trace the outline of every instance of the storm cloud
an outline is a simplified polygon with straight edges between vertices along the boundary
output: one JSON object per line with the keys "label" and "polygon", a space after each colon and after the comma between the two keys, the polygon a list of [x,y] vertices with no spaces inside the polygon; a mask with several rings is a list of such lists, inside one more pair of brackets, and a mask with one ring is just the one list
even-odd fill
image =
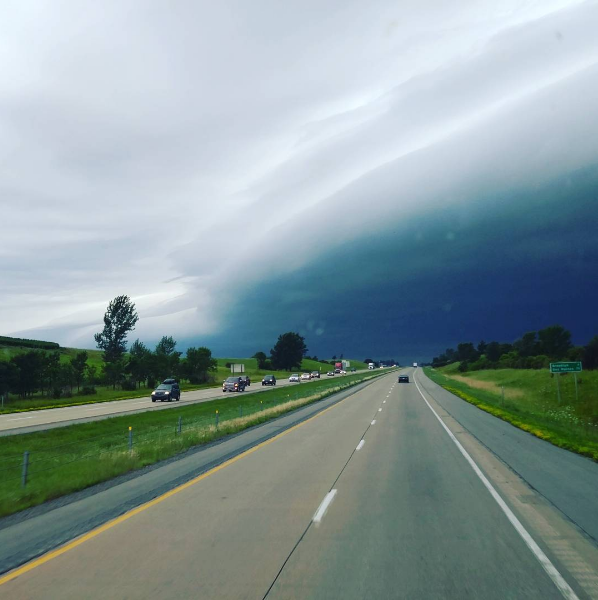
{"label": "storm cloud", "polygon": [[141,317],[135,334],[149,342],[170,333],[183,345],[207,343],[219,354],[245,354],[268,349],[281,331],[300,330],[314,354],[387,355],[420,361],[459,341],[493,337],[507,341],[527,330],[558,322],[570,328],[579,343],[598,332],[596,305],[598,145],[598,5],[593,2],[490,3],[378,2],[338,3],[127,3],[25,3],[0,9],[3,47],[0,73],[0,204],[4,227],[0,255],[0,331],[90,347],[108,300],[123,292],[135,300]]}

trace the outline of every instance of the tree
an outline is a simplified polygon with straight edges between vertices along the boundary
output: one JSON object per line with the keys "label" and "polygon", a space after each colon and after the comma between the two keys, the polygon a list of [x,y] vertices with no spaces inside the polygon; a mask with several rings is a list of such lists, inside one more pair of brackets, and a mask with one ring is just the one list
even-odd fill
{"label": "tree", "polygon": [[571,333],[559,325],[553,325],[541,330],[538,332],[540,351],[541,353],[554,358],[561,358],[566,356],[567,352],[572,347],[571,338]]}
{"label": "tree", "polygon": [[149,378],[151,369],[151,352],[138,338],[131,346],[129,352],[129,359],[126,371],[131,374],[133,380],[139,384]]}
{"label": "tree", "polygon": [[478,354],[481,355],[485,354],[487,346],[487,343],[483,340],[482,340],[478,343],[477,348]]}
{"label": "tree", "polygon": [[462,343],[458,344],[457,350],[458,360],[464,362],[471,362],[476,361],[479,355],[472,342],[468,343]]}
{"label": "tree", "polygon": [[598,368],[598,336],[594,336],[590,341],[584,348],[583,359],[583,369],[594,369]]}
{"label": "tree", "polygon": [[266,368],[267,356],[264,352],[260,351],[254,354],[252,358],[256,358],[257,364],[259,370],[264,369]]}
{"label": "tree", "polygon": [[70,363],[73,369],[73,377],[77,387],[78,392],[83,381],[87,365],[88,355],[86,351],[83,351],[78,353],[72,358]]}
{"label": "tree", "polygon": [[15,390],[19,377],[19,369],[17,365],[12,362],[4,361],[0,361],[0,396],[7,395],[9,391]]}
{"label": "tree", "polygon": [[367,364],[374,362],[371,358],[365,358],[363,362]]}
{"label": "tree", "polygon": [[44,372],[46,364],[46,356],[43,351],[33,350],[28,352],[12,357],[10,362],[15,366],[17,370],[12,372],[17,374],[13,389],[21,398],[27,397],[42,387]]}
{"label": "tree", "polygon": [[304,338],[297,333],[293,332],[288,332],[279,336],[274,348],[270,350],[272,365],[274,369],[286,370],[290,370],[294,368],[300,368],[302,360],[307,351]]}
{"label": "tree", "polygon": [[493,341],[487,344],[486,351],[486,357],[490,362],[495,363],[500,359],[501,353],[501,348],[499,342]]}
{"label": "tree", "polygon": [[163,336],[156,346],[154,358],[154,375],[161,379],[174,375],[178,368],[180,357],[182,353],[175,350],[177,342],[170,336]]}
{"label": "tree", "polygon": [[514,344],[514,348],[518,351],[520,356],[524,357],[528,357],[537,355],[541,352],[539,352],[538,342],[536,338],[537,334],[535,331],[531,331],[524,334],[521,339],[517,340]]}
{"label": "tree", "polygon": [[217,366],[217,361],[212,356],[211,350],[205,347],[196,348],[192,347],[187,350],[184,365],[184,373],[191,383],[204,383],[210,380],[210,373],[216,370]]}
{"label": "tree", "polygon": [[104,316],[104,327],[102,332],[95,334],[94,338],[98,348],[104,351],[104,361],[107,363],[113,363],[120,360],[123,356],[126,350],[126,341],[128,333],[134,329],[138,319],[134,304],[127,295],[121,295],[111,301]]}

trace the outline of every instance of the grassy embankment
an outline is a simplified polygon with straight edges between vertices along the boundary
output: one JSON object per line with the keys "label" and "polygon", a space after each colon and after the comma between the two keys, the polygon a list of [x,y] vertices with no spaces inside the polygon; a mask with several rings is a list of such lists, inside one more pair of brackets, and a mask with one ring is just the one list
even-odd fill
{"label": "grassy embankment", "polygon": [[[364,373],[316,381],[309,384],[283,388],[276,388],[265,394],[229,394],[221,399],[169,410],[142,413],[21,435],[0,437],[0,516],[10,514],[157,462],[182,452],[190,448],[242,430],[323,398],[340,390],[368,379],[389,373],[385,372]],[[29,476],[26,488],[21,486],[22,461],[25,450],[29,452]],[[133,433],[133,449],[129,450],[128,444],[129,426]],[[179,416],[182,423],[181,433],[177,432]],[[216,411],[218,411],[218,427],[216,423]]]}
{"label": "grassy embankment", "polygon": [[[56,399],[36,393],[30,398],[22,400],[13,395],[4,409],[0,409],[0,414],[69,406],[121,400],[135,398],[148,397],[153,389],[144,386],[134,391],[128,391],[120,389],[113,390],[110,386],[96,386],[97,393],[93,395],[79,395],[75,387],[72,398],[62,398]],[[181,383],[181,390],[186,391],[218,387],[224,379],[230,375],[230,368],[225,367],[226,363],[244,364],[246,374],[254,381],[260,381],[265,374],[272,373],[279,378],[285,378],[289,376],[289,372],[266,370],[258,370],[256,359],[246,358],[219,358],[217,370],[214,375],[215,382],[205,384],[192,384],[185,382]],[[14,355],[33,350],[28,348],[0,345],[0,360],[9,360]],[[332,366],[328,364],[304,359],[300,372],[320,370],[324,375]],[[99,373],[103,365],[102,352],[97,350],[85,350],[88,354],[88,365],[97,367]],[[59,348],[61,362],[68,362],[82,349]],[[359,369],[367,368],[366,364],[359,361],[351,361],[351,365]]]}
{"label": "grassy embankment", "polygon": [[425,372],[434,381],[452,393],[488,412],[536,436],[558,446],[589,457],[598,461],[598,372],[592,371],[578,373],[578,400],[576,400],[573,374],[560,375],[561,403],[558,402],[556,374],[553,378],[548,370],[501,369],[459,373],[457,363],[440,369],[425,368]]}

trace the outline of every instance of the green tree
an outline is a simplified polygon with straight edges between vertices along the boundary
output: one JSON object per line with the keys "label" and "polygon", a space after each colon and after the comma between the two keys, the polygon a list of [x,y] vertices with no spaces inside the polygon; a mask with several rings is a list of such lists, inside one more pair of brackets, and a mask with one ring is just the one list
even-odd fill
{"label": "green tree", "polygon": [[457,350],[458,360],[462,362],[471,362],[476,361],[479,355],[472,342],[468,343],[462,343],[458,344]]}
{"label": "green tree", "polygon": [[80,387],[83,382],[87,365],[88,355],[86,351],[82,351],[77,353],[71,360],[70,363],[73,369],[74,376],[74,380],[77,386],[77,391],[79,391]]}
{"label": "green tree", "polygon": [[126,350],[126,341],[128,333],[134,329],[138,319],[134,304],[127,295],[121,295],[111,301],[104,316],[104,327],[102,332],[95,334],[94,338],[98,348],[104,351],[104,362],[109,363],[116,362],[122,358]]}
{"label": "green tree", "polygon": [[44,373],[46,365],[46,354],[41,351],[33,350],[28,352],[12,357],[10,362],[16,367],[17,378],[14,383],[13,391],[23,398],[29,396],[41,388],[42,390]]}
{"label": "green tree", "polygon": [[267,356],[264,352],[260,351],[254,354],[252,358],[255,358],[257,362],[258,369],[264,369],[266,368],[267,360]]}
{"label": "green tree", "polygon": [[497,341],[493,341],[488,343],[486,347],[486,351],[485,353],[487,358],[490,362],[495,363],[500,359],[501,353],[501,346]]}
{"label": "green tree", "polygon": [[184,365],[184,373],[186,378],[192,383],[206,383],[211,379],[210,374],[217,369],[217,361],[212,356],[211,350],[205,347],[191,347],[187,350]]}
{"label": "green tree", "polygon": [[177,342],[170,336],[163,336],[156,346],[154,357],[154,375],[159,379],[163,379],[175,375],[178,369],[181,353],[176,351],[176,346]]}
{"label": "green tree", "polygon": [[526,333],[518,340],[513,344],[514,348],[518,351],[520,356],[525,357],[534,356],[539,354],[539,347],[537,339],[537,332],[531,331]]}
{"label": "green tree", "polygon": [[151,372],[151,352],[138,338],[131,346],[129,352],[129,359],[127,365],[127,372],[130,373],[134,381],[139,385],[143,381],[147,381]]}
{"label": "green tree", "polygon": [[559,325],[554,325],[543,329],[538,332],[540,353],[557,359],[565,357],[572,345],[571,340],[571,333]]}
{"label": "green tree", "polygon": [[0,361],[0,396],[6,397],[8,393],[15,390],[19,379],[19,369],[17,365],[12,362],[4,361]]}
{"label": "green tree", "polygon": [[598,336],[594,336],[590,341],[584,348],[583,357],[583,369],[594,369],[598,368]]}
{"label": "green tree", "polygon": [[270,350],[272,365],[274,369],[287,370],[291,370],[295,368],[300,368],[302,360],[307,351],[304,338],[297,333],[293,332],[288,332],[279,336],[274,348]]}

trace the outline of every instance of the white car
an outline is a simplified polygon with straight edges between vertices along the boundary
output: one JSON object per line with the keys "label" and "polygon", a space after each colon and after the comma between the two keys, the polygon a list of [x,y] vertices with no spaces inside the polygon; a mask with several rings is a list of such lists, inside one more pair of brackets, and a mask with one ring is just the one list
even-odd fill
{"label": "white car", "polygon": [[312,377],[310,373],[303,373],[301,376],[301,380],[310,381]]}
{"label": "white car", "polygon": [[289,382],[300,382],[300,378],[298,374],[292,374],[289,378]]}
{"label": "white car", "polygon": [[346,370],[341,370],[340,373],[341,375],[345,375],[347,374]]}

